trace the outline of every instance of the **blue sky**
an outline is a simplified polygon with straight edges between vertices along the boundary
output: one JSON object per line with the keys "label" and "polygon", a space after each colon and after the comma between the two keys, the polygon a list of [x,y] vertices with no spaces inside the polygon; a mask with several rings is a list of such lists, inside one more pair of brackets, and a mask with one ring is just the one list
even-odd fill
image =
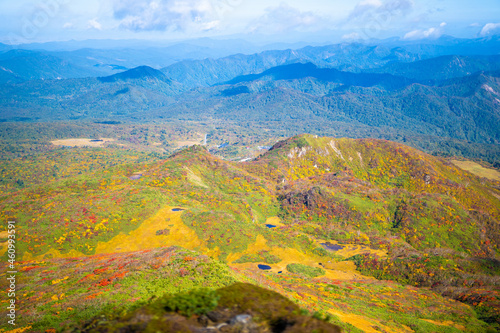
{"label": "blue sky", "polygon": [[374,38],[398,37],[409,40],[439,37],[444,34],[460,37],[473,37],[500,34],[500,0],[433,0],[365,0],[353,1],[323,0],[289,0],[285,2],[269,0],[39,0],[0,0],[0,42],[12,44],[38,42],[95,39],[153,39],[178,40],[202,37],[242,37],[255,42],[273,41],[296,42],[301,41],[334,42]]}

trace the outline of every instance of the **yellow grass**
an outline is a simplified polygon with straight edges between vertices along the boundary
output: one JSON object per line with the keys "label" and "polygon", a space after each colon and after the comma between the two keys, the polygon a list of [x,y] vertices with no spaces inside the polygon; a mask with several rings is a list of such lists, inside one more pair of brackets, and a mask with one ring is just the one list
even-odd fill
{"label": "yellow grass", "polygon": [[[6,242],[0,242],[0,256],[4,254],[8,249],[8,241],[4,241]],[[0,238],[8,238],[8,231],[2,231],[4,232],[0,232]]]}
{"label": "yellow grass", "polygon": [[455,324],[454,322],[450,321],[445,321],[441,322],[428,319],[421,319],[423,320],[430,323],[440,326],[443,326],[454,327],[460,330],[465,330],[465,328],[463,325]]}
{"label": "yellow grass", "polygon": [[[358,315],[350,313],[346,313],[339,311],[335,309],[331,309],[328,311],[332,314],[337,316],[342,321],[350,324],[367,333],[378,333],[382,332],[393,333],[408,333],[414,331],[404,326],[399,329],[391,328],[382,324],[378,321],[373,319]],[[380,329],[376,329],[376,327]]]}
{"label": "yellow grass", "polygon": [[193,172],[190,168],[186,167],[183,168],[187,171],[187,175],[188,181],[197,186],[202,186],[200,187],[208,188],[208,187],[203,181],[200,176],[199,176]]}
{"label": "yellow grass", "polygon": [[322,247],[321,243],[331,243],[331,244],[344,246],[344,248],[335,252],[335,254],[342,256],[346,258],[356,255],[361,254],[367,253],[379,256],[381,258],[387,257],[387,252],[383,250],[372,249],[367,246],[361,245],[343,244],[339,244],[339,242],[332,240],[327,240],[315,239],[314,242],[318,247]]}
{"label": "yellow grass", "polygon": [[[233,263],[246,254],[255,254],[261,251],[268,251],[282,260],[278,263],[274,264],[265,264],[271,267],[270,271],[277,273],[281,271],[286,274],[286,265],[294,263],[298,263],[313,267],[321,268],[325,269],[326,274],[322,276],[328,278],[338,280],[347,280],[359,278],[367,279],[371,278],[362,275],[357,271],[353,262],[328,263],[324,261],[324,258],[312,255],[309,255],[292,248],[271,247],[267,245],[267,241],[262,235],[258,235],[255,242],[249,245],[245,251],[230,254],[227,258],[227,262],[233,267],[240,269],[246,269],[258,271],[258,263]],[[319,264],[321,262],[323,266]]]}
{"label": "yellow grass", "polygon": [[106,143],[111,142],[116,140],[112,138],[102,138],[98,139],[104,141],[95,142],[91,142],[92,139],[82,138],[78,138],[76,139],[71,139],[55,140],[50,142],[54,145],[62,146],[83,147],[99,147]]}
{"label": "yellow grass", "polygon": [[23,261],[44,260],[42,259],[53,258],[66,258],[81,257],[85,256],[84,254],[78,251],[74,250],[70,250],[68,253],[62,254],[57,250],[53,248],[52,247],[49,251],[43,254],[38,256],[34,256],[30,253],[26,251],[23,255]]}
{"label": "yellow grass", "polygon": [[[152,217],[144,221],[136,230],[132,231],[128,234],[121,233],[107,242],[99,242],[95,250],[95,254],[113,253],[136,251],[166,246],[180,246],[189,249],[196,250],[204,254],[214,257],[220,257],[220,249],[217,247],[213,249],[207,248],[204,242],[198,238],[195,232],[184,224],[181,219],[182,211],[176,212],[171,211],[173,207],[168,206],[161,209]],[[57,258],[82,257],[84,254],[73,249],[69,253],[61,254],[59,251],[52,248],[45,254],[38,256],[32,256],[28,251],[23,255],[23,261],[40,260],[50,257]],[[170,229],[169,235],[156,235],[156,231],[164,229]]]}
{"label": "yellow grass", "polygon": [[31,329],[33,327],[31,326],[26,326],[28,327],[21,328],[17,328],[13,330],[10,330],[6,331],[2,329],[1,328],[0,333],[21,333]]}
{"label": "yellow grass", "polygon": [[493,169],[486,168],[474,162],[470,161],[464,161],[452,160],[451,162],[458,167],[462,169],[480,177],[482,177],[494,180],[500,181],[500,174],[497,170]]}
{"label": "yellow grass", "polygon": [[203,139],[198,139],[200,140],[193,140],[177,141],[176,143],[178,147],[186,146],[190,146],[200,144]]}
{"label": "yellow grass", "polygon": [[281,219],[278,217],[270,217],[266,219],[266,224],[270,224],[278,226],[276,227],[285,226],[283,225],[285,224],[281,223]]}
{"label": "yellow grass", "polygon": [[[135,251],[160,247],[165,246],[181,246],[188,249],[195,249],[207,254],[211,254],[218,251],[210,250],[204,246],[204,242],[198,238],[197,234],[183,223],[181,219],[182,211],[176,212],[171,211],[173,207],[168,206],[161,209],[152,217],[143,222],[137,229],[127,234],[121,233],[106,243],[99,242],[96,249],[96,254],[101,253],[109,253]],[[156,235],[156,231],[168,228],[170,231],[168,235]]]}

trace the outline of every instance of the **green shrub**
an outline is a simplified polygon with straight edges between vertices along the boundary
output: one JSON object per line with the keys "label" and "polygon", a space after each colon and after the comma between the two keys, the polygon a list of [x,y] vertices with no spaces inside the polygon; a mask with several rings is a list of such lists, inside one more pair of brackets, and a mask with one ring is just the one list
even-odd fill
{"label": "green shrub", "polygon": [[325,270],[321,269],[323,268],[319,268],[311,267],[306,265],[294,263],[295,264],[290,264],[286,266],[287,270],[292,273],[301,274],[312,278],[320,276],[325,274]]}
{"label": "green shrub", "polygon": [[240,258],[233,263],[264,262],[268,264],[275,264],[281,261],[282,260],[278,257],[269,253],[268,251],[263,251],[256,254],[250,254],[244,255]]}
{"label": "green shrub", "polygon": [[186,316],[190,316],[194,314],[201,315],[213,310],[217,307],[220,296],[213,290],[205,288],[199,288],[201,289],[192,290],[188,292],[175,294],[164,299],[163,306],[167,311],[174,311]]}

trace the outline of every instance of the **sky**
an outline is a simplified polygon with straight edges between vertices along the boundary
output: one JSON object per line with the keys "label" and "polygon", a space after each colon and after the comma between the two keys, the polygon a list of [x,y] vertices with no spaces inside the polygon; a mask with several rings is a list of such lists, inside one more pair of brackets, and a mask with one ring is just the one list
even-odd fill
{"label": "sky", "polygon": [[469,38],[500,34],[500,0],[360,0],[350,1],[328,0],[291,0],[285,1],[261,0],[24,0],[0,0],[0,42],[8,44],[34,43],[56,41],[96,39],[116,39],[183,40],[203,37],[220,38],[243,38],[255,43],[276,42],[334,42],[389,38],[396,37],[405,40],[431,39],[446,35]]}

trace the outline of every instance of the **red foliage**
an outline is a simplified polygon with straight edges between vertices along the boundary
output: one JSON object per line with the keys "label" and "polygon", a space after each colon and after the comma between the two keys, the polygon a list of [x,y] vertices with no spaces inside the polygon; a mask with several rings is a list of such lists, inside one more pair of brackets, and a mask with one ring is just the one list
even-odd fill
{"label": "red foliage", "polygon": [[96,269],[92,272],[95,274],[96,274],[96,275],[106,271],[106,269],[107,271],[109,267],[105,267],[105,268],[100,269]]}
{"label": "red foliage", "polygon": [[91,277],[96,276],[93,274],[89,274],[87,275],[78,281],[78,282],[82,282]]}
{"label": "red foliage", "polygon": [[40,266],[33,266],[31,267],[25,267],[20,270],[24,272],[28,271],[38,268],[42,267]]}
{"label": "red foliage", "polygon": [[93,286],[106,286],[110,284],[114,281],[125,276],[128,271],[128,270],[120,273],[116,273],[108,278],[103,279],[98,283]]}
{"label": "red foliage", "polygon": [[182,267],[182,268],[179,269],[179,273],[181,277],[183,277],[187,275],[189,275],[189,271],[186,269]]}

